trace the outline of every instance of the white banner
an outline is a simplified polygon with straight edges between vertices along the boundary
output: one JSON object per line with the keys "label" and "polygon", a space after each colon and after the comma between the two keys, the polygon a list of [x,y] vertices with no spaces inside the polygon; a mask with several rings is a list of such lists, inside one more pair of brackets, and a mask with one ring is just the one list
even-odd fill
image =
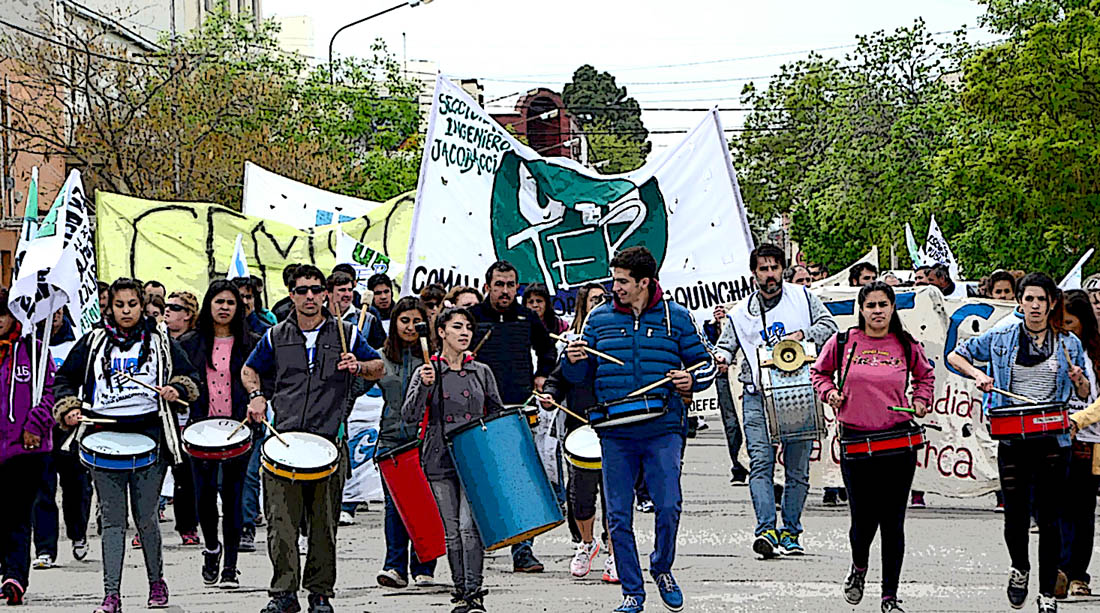
{"label": "white banner", "polygon": [[245,167],[242,211],[244,215],[253,216],[280,222],[303,230],[318,226],[347,222],[366,215],[382,203],[352,197],[323,190],[268,171],[251,162],[246,162]]}
{"label": "white banner", "polygon": [[828,287],[849,287],[849,271],[858,264],[865,263],[869,263],[874,265],[878,269],[879,256],[878,247],[874,245],[867,254],[852,264],[833,275],[812,284],[811,288],[816,289]]}
{"label": "white banner", "polygon": [[[495,260],[507,260],[518,268],[520,283],[544,282],[560,300],[586,283],[609,281],[609,260],[620,249],[643,244],[655,255],[665,294],[691,309],[698,319],[705,318],[714,305],[740,299],[749,292],[748,256],[753,244],[717,111],[708,113],[682,143],[635,172],[611,177],[602,176],[574,161],[562,158],[544,158],[511,136],[458,86],[441,77],[437,80],[417,192],[417,202],[402,293],[408,296],[430,283],[480,286],[485,269]],[[570,299],[554,305],[569,311]]]}
{"label": "white banner", "polygon": [[379,273],[386,274],[392,278],[399,277],[404,271],[404,265],[393,262],[389,257],[366,245],[341,231],[337,236],[336,247],[336,262],[349,264],[357,271],[357,289],[362,295],[366,295],[370,290],[367,283],[371,275]]}
{"label": "white banner", "polygon": [[352,412],[348,420],[348,440],[351,475],[344,485],[343,502],[366,502],[381,501],[383,497],[381,478],[377,466],[373,460],[378,436],[378,430],[383,404],[381,390],[376,386],[355,400]]}

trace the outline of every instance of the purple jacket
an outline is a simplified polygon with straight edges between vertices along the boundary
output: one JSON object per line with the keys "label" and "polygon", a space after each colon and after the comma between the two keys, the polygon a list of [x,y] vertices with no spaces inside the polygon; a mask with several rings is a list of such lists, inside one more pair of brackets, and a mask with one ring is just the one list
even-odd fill
{"label": "purple jacket", "polygon": [[[17,455],[32,453],[46,453],[52,450],[51,436],[53,420],[52,413],[54,398],[52,389],[55,369],[52,359],[46,360],[47,368],[43,397],[38,405],[32,406],[30,345],[26,338],[21,338],[16,342],[14,382],[12,366],[14,361],[9,354],[0,365],[0,464]],[[42,438],[41,446],[33,450],[25,450],[22,439],[24,430]],[[12,394],[12,384],[16,387]]]}

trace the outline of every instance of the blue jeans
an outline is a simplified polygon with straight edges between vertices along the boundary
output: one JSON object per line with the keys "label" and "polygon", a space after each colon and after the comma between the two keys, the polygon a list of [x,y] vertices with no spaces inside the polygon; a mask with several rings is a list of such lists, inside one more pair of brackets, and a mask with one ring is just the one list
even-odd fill
{"label": "blue jeans", "polygon": [[670,572],[674,560],[678,527],[682,505],[682,495],[680,485],[681,462],[684,439],[679,433],[666,433],[645,440],[601,437],[603,482],[609,527],[618,572],[624,596],[634,596],[644,600],[645,592],[633,529],[635,479],[639,472],[643,472],[646,485],[655,507],[655,545],[650,557],[650,573],[657,574]]}
{"label": "blue jeans", "polygon": [[[776,516],[774,487],[774,470],[776,459],[776,451],[769,439],[761,395],[744,393],[742,397],[744,428],[750,462],[749,486],[757,522],[755,534],[759,535],[768,530],[776,529]],[[795,534],[802,533],[801,516],[809,486],[809,462],[813,441],[783,442],[785,478],[782,505],[783,529]]]}
{"label": "blue jeans", "polygon": [[738,458],[743,442],[743,437],[739,420],[733,401],[728,377],[719,376],[716,380],[717,397],[723,422],[731,463],[731,473],[736,475],[739,469],[743,472],[744,468],[740,465]]}
{"label": "blue jeans", "polygon": [[385,504],[384,521],[384,531],[386,546],[386,553],[383,570],[393,569],[407,579],[411,571],[412,576],[434,576],[436,565],[436,560],[425,563],[421,563],[410,545],[410,538],[384,483],[383,486]]}
{"label": "blue jeans", "polygon": [[245,528],[255,530],[255,521],[260,512],[260,458],[263,439],[254,439],[245,476],[242,497],[243,520],[241,525]]}

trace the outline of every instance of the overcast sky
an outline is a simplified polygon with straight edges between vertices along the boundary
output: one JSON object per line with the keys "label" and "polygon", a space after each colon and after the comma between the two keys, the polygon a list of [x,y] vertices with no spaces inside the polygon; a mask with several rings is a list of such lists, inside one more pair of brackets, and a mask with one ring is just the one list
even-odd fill
{"label": "overcast sky", "polygon": [[[399,58],[434,60],[446,76],[479,79],[485,86],[486,100],[503,99],[488,105],[491,111],[513,107],[518,93],[540,85],[559,90],[578,66],[587,63],[612,73],[644,107],[681,107],[740,106],[739,95],[746,81],[756,80],[760,85],[784,63],[804,57],[813,48],[828,56],[844,57],[858,35],[910,25],[922,16],[932,32],[950,31],[964,25],[975,28],[983,7],[972,0],[923,0],[919,2],[890,0],[678,0],[671,2],[612,0],[559,0],[541,3],[517,0],[434,0],[430,4],[400,9],[344,31],[335,41],[336,55],[369,55],[371,41],[380,36]],[[264,17],[308,15],[314,20],[314,56],[326,57],[329,38],[343,24],[399,4],[401,0],[263,0]],[[700,120],[697,112],[645,111],[643,118],[649,130],[688,129]],[[726,128],[739,126],[743,112],[729,110],[722,115]],[[679,135],[652,137],[658,149],[678,141]],[[990,40],[993,36],[978,30],[967,33],[972,40]]]}

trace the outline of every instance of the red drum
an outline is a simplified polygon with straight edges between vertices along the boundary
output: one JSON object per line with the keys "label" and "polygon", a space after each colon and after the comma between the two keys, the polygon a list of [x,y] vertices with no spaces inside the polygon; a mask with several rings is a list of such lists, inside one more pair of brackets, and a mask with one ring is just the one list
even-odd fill
{"label": "red drum", "polygon": [[840,441],[842,452],[846,459],[852,459],[903,453],[924,446],[927,442],[924,427],[913,422],[908,422],[901,426],[882,431],[862,432],[846,429],[842,433]]}
{"label": "red drum", "polygon": [[219,461],[239,457],[250,451],[252,431],[249,426],[240,427],[240,422],[222,417],[215,417],[192,422],[184,428],[181,439],[186,453],[198,459]]}
{"label": "red drum", "polygon": [[428,562],[445,555],[446,549],[444,528],[435,498],[422,468],[420,458],[420,440],[415,440],[408,443],[375,455],[375,460],[389,493],[409,536],[418,559],[422,562]]}
{"label": "red drum", "polygon": [[1069,414],[1065,403],[1036,403],[989,409],[989,429],[991,438],[998,440],[1031,438],[1037,436],[1046,436],[1066,434],[1070,431]]}

